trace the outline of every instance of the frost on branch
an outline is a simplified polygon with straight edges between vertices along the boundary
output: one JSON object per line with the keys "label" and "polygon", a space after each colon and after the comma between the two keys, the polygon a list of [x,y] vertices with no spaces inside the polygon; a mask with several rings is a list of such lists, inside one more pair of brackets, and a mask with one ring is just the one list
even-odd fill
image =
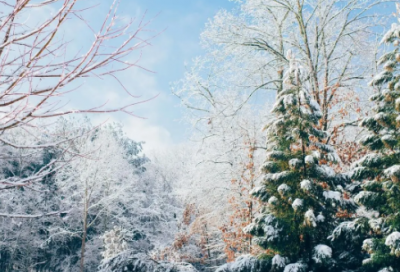
{"label": "frost on branch", "polygon": [[330,200],[334,200],[338,202],[342,201],[341,200],[341,194],[340,192],[332,191],[325,191],[324,190],[323,195],[325,198],[325,199]]}
{"label": "frost on branch", "polygon": [[284,272],[306,272],[308,267],[306,264],[302,263],[292,263],[294,264],[290,264],[285,267]]}
{"label": "frost on branch", "polygon": [[373,253],[374,249],[374,244],[373,239],[369,238],[370,239],[365,239],[363,242],[362,249],[368,253],[370,254]]}
{"label": "frost on branch", "polygon": [[334,230],[329,238],[333,241],[345,241],[350,243],[351,245],[352,241],[357,241],[361,236],[362,238],[364,234],[369,231],[368,221],[364,218],[359,218],[352,221],[348,221],[340,223]]}
{"label": "frost on branch", "polygon": [[278,189],[279,194],[283,196],[287,195],[290,191],[291,190],[290,186],[289,186],[286,184],[282,184],[278,187],[277,191]]}
{"label": "frost on branch", "polygon": [[303,201],[302,199],[298,199],[298,198],[294,200],[292,206],[292,208],[296,211],[302,208],[303,206]]}
{"label": "frost on branch", "polygon": [[394,271],[393,268],[389,267],[385,267],[387,268],[384,268],[378,271],[379,272],[393,272]]}
{"label": "frost on branch", "polygon": [[313,260],[317,263],[325,263],[330,261],[332,257],[332,250],[329,246],[320,244],[322,245],[318,245],[314,248],[313,255]]}
{"label": "frost on branch", "polygon": [[268,195],[267,191],[266,191],[264,186],[254,187],[250,192],[249,191],[250,195],[251,195],[258,198],[262,201],[268,201],[269,196]]}
{"label": "frost on branch", "polygon": [[[304,218],[305,216],[304,223],[306,225],[312,227],[316,227],[317,225],[317,221],[318,221],[314,214],[313,210],[311,209],[310,209],[305,213]],[[321,216],[323,215],[318,215]]]}
{"label": "frost on branch", "polygon": [[393,182],[399,182],[400,180],[400,165],[394,165],[384,171],[384,174],[390,178],[391,178]]}
{"label": "frost on branch", "polygon": [[128,249],[127,244],[125,240],[127,239],[127,231],[122,229],[119,227],[115,227],[111,230],[106,232],[103,236],[104,250],[102,254],[103,258],[106,259],[110,259]]}
{"label": "frost on branch", "polygon": [[373,218],[369,220],[368,223],[370,227],[375,233],[379,234],[383,231],[387,231],[386,230],[384,227],[384,219],[382,218],[376,218],[378,219]]}
{"label": "frost on branch", "polygon": [[187,263],[178,263],[158,262],[152,259],[147,255],[142,253],[136,254],[130,251],[126,251],[110,259],[104,260],[98,269],[98,272],[123,272],[127,271],[134,272],[199,272],[191,264]]}
{"label": "frost on branch", "polygon": [[391,248],[391,254],[395,255],[396,257],[400,257],[400,232],[394,232],[387,236],[387,237],[385,241],[385,245]]}
{"label": "frost on branch", "polygon": [[272,259],[272,267],[276,269],[284,268],[289,261],[289,259],[285,257],[280,256],[282,255],[276,254]]}
{"label": "frost on branch", "polygon": [[364,191],[359,192],[354,198],[354,200],[357,204],[362,205],[366,204],[367,203],[377,203],[378,200],[379,202],[379,194],[374,192]]}
{"label": "frost on branch", "polygon": [[274,196],[273,196],[269,198],[268,201],[269,204],[274,206],[278,204],[278,198]]}
{"label": "frost on branch", "polygon": [[309,180],[303,180],[302,182],[301,180],[300,186],[302,190],[307,191],[311,191],[313,187],[312,182]]}
{"label": "frost on branch", "polygon": [[394,22],[391,26],[391,29],[386,33],[382,39],[381,43],[392,43],[394,40],[399,39],[400,39],[400,25],[395,23]]}
{"label": "frost on branch", "polygon": [[269,271],[271,267],[271,261],[262,259],[260,260],[253,256],[249,255],[243,255],[245,256],[240,256],[235,262],[226,264],[217,269],[215,272],[262,272]]}

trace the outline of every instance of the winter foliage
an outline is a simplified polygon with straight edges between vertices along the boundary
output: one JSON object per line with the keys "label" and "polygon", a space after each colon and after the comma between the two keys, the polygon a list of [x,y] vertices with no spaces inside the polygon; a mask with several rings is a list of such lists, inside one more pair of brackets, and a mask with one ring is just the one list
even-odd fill
{"label": "winter foliage", "polygon": [[[313,99],[308,90],[309,86],[299,61],[294,57],[294,53],[289,52],[287,58],[291,61],[285,75],[283,90],[278,94],[276,102],[272,110],[273,118],[265,127],[267,135],[267,159],[262,169],[265,174],[263,183],[265,194],[270,196],[267,203],[253,223],[246,228],[248,232],[256,237],[255,241],[268,252],[264,258],[275,260],[281,258],[288,260],[281,268],[285,271],[297,271],[308,270],[329,271],[334,268],[332,260],[332,249],[326,245],[330,232],[339,221],[335,216],[340,209],[350,210],[355,208],[355,204],[350,200],[346,200],[343,195],[343,191],[338,189],[345,187],[349,181],[337,174],[328,164],[336,163],[337,156],[334,149],[326,143],[327,134],[315,128],[322,115],[318,104],[312,103]],[[255,197],[259,197],[260,189],[255,192]]]}
{"label": "winter foliage", "polygon": [[[393,24],[390,30],[384,35],[382,42],[391,46],[388,52],[381,56],[378,63],[383,66],[383,71],[377,74],[370,83],[376,90],[375,94],[371,96],[371,100],[374,104],[373,115],[362,120],[359,125],[367,130],[360,142],[369,150],[368,154],[353,164],[351,176],[357,185],[354,194],[354,201],[370,212],[369,218],[363,215],[351,222],[346,222],[338,226],[331,237],[339,244],[338,248],[340,252],[339,261],[344,263],[344,267],[354,268],[362,261],[363,267],[356,271],[396,271],[400,266],[398,232],[400,226],[399,207],[399,192],[398,188],[400,163],[398,159],[398,122],[399,118],[398,97],[399,77],[397,69],[400,58],[397,58],[400,36],[398,24]],[[344,248],[345,243],[339,240],[342,236],[341,231],[353,242]],[[360,247],[369,255],[365,256],[361,254],[352,254],[352,252],[359,251]]]}
{"label": "winter foliage", "polygon": [[[207,24],[201,36],[205,54],[195,59],[180,82],[173,85],[173,92],[185,107],[183,119],[194,127],[188,142],[147,151],[145,143],[129,139],[120,124],[93,125],[88,117],[77,118],[55,113],[48,103],[45,108],[26,106],[4,108],[1,114],[4,126],[0,136],[0,271],[109,272],[359,272],[400,272],[400,21],[392,24],[382,36],[381,47],[373,42],[386,21],[374,13],[388,1],[328,0],[303,1],[295,0],[233,0],[238,6],[232,11],[221,10]],[[20,87],[21,94],[13,89],[19,80],[3,74],[0,84],[9,84],[17,102],[39,94]],[[28,79],[40,76],[41,66],[28,62],[20,78]],[[66,0],[60,12],[72,12],[74,0]],[[85,67],[80,75],[68,74],[66,78],[84,77],[93,70]],[[106,56],[96,51],[87,53],[95,60]],[[369,103],[363,100],[363,93],[372,93]],[[119,59],[121,47],[108,61]],[[8,47],[7,35],[15,36],[11,29],[3,34]],[[36,49],[28,42],[15,45]],[[84,112],[101,113],[101,109],[95,108]],[[111,39],[111,33],[95,39]],[[47,124],[43,117],[55,117]],[[63,71],[71,68],[64,63]],[[55,1],[43,1],[45,6]],[[34,115],[42,109],[44,115]]]}
{"label": "winter foliage", "polygon": [[[117,124],[101,127],[93,127],[88,120],[61,119],[57,121],[55,136],[69,138],[74,135],[84,135],[73,142],[74,153],[81,154],[78,158],[70,158],[70,154],[63,154],[64,146],[32,153],[36,156],[21,156],[19,161],[9,161],[11,165],[17,166],[23,172],[9,171],[9,167],[3,169],[2,175],[31,175],[50,160],[57,160],[63,167],[31,187],[14,190],[2,190],[2,214],[1,271],[13,269],[24,271],[35,264],[32,269],[58,271],[78,271],[82,258],[86,270],[95,271],[103,258],[108,259],[128,249],[138,252],[148,253],[156,247],[164,247],[172,243],[177,222],[174,217],[181,208],[179,200],[170,196],[168,186],[159,184],[160,176],[155,172],[147,173],[147,169],[152,169],[152,165],[146,157],[141,154],[142,145],[125,137]],[[21,140],[35,142],[37,138],[20,133]],[[9,148],[9,154],[20,151],[17,149]],[[163,227],[163,234],[156,230]],[[66,166],[63,161],[70,161]]]}

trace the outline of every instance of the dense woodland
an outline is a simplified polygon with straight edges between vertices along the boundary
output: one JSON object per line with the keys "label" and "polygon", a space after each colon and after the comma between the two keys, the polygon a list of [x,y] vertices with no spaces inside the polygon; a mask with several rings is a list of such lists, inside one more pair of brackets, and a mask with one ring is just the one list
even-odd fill
{"label": "dense woodland", "polygon": [[[400,272],[400,4],[384,0],[235,0],[236,8],[230,11],[222,10],[209,20],[201,36],[204,54],[193,60],[182,79],[172,84],[172,94],[180,100],[184,115],[181,119],[190,125],[190,136],[185,143],[147,151],[145,142],[136,142],[125,135],[123,125],[110,122],[95,125],[90,116],[116,112],[134,116],[136,104],[151,104],[152,98],[135,97],[128,88],[135,83],[118,81],[118,75],[128,69],[143,69],[133,58],[156,37],[147,35],[149,23],[144,17],[139,20],[118,20],[118,1],[112,2],[102,24],[94,30],[84,16],[87,7],[78,0],[9,0],[0,2],[0,262],[0,271],[31,271],[238,272],[321,272],[325,271],[372,272]],[[126,104],[113,107],[107,103],[72,109],[66,103],[72,93],[85,94],[94,80],[117,80],[126,99]],[[74,53],[66,50],[71,44],[62,38],[72,18],[86,25],[95,33],[91,45]],[[44,7],[53,11],[34,20],[26,20],[28,14],[36,14]]]}

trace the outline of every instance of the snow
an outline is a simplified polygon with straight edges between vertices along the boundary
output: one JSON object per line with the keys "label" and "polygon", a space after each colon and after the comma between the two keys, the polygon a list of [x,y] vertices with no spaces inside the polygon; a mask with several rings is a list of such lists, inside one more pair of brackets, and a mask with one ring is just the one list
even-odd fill
{"label": "snow", "polygon": [[267,266],[268,268],[267,262],[260,260],[253,256],[249,255],[242,255],[235,260],[235,262],[229,263],[226,264],[218,268],[215,272],[238,272],[243,271],[260,272],[267,271]]}
{"label": "snow", "polygon": [[268,203],[271,205],[275,205],[279,202],[278,201],[277,197],[273,196],[269,198]]}
{"label": "snow", "polygon": [[396,179],[393,181],[396,181],[400,176],[400,165],[393,165],[393,166],[385,170],[384,173],[385,175],[393,179]]}
{"label": "snow", "polygon": [[[271,214],[269,214],[265,216],[264,220],[262,220],[261,225],[264,235],[263,239],[267,241],[271,241],[275,240],[280,237],[279,236],[281,229],[276,221],[276,218]],[[243,230],[247,233],[252,233],[254,229],[255,229],[260,225],[255,224],[251,224]]]}
{"label": "snow", "polygon": [[318,142],[314,142],[314,145],[320,149],[326,152],[333,153],[335,152],[335,149],[330,145],[325,144]]}
{"label": "snow", "polygon": [[332,257],[332,250],[329,246],[321,244],[319,245],[318,245],[314,248],[313,259],[316,263],[324,263],[327,259],[331,259]]}
{"label": "snow", "polygon": [[393,272],[393,269],[391,267],[387,267],[385,268],[384,268],[378,271],[379,272]]}
{"label": "snow", "polygon": [[359,141],[359,143],[366,143],[372,141],[376,136],[373,134],[367,134],[363,136],[362,136]]}
{"label": "snow", "polygon": [[365,207],[361,206],[356,211],[357,216],[360,217],[364,217],[370,219],[374,219],[378,217],[379,217],[379,212],[372,210],[367,210]]}
{"label": "snow", "polygon": [[271,151],[266,154],[266,160],[281,160],[285,158],[285,156],[284,152],[280,151]]}
{"label": "snow", "polygon": [[254,187],[249,193],[252,195],[255,195],[259,193],[264,191],[265,187],[263,186],[256,186],[258,187]]}
{"label": "snow", "polygon": [[351,168],[355,168],[359,166],[365,166],[369,167],[375,165],[380,164],[382,157],[383,156],[375,153],[370,153],[372,154],[368,154],[361,159],[352,164]]}
{"label": "snow", "polygon": [[362,249],[370,254],[372,253],[373,246],[374,242],[373,244],[373,239],[367,239],[363,241]]}
{"label": "snow", "polygon": [[397,63],[396,61],[390,60],[386,62],[383,67],[386,70],[391,71],[394,70],[392,69],[396,67]]}
{"label": "snow", "polygon": [[354,198],[355,203],[362,205],[369,197],[369,199],[373,198],[377,196],[377,194],[373,192],[363,191],[359,192]]}
{"label": "snow", "polygon": [[292,204],[292,208],[296,211],[303,206],[303,200],[298,198],[296,198]]}
{"label": "snow", "polygon": [[323,195],[326,198],[324,199],[331,200],[335,200],[339,202],[341,201],[341,194],[340,192],[332,191],[325,191],[324,190]]}
{"label": "snow", "polygon": [[264,219],[264,222],[267,224],[271,224],[277,219],[271,214],[267,214]]}
{"label": "snow", "polygon": [[255,197],[257,197],[262,201],[267,201],[268,195],[267,191],[266,190],[265,186],[259,186],[254,188],[248,193],[251,195]]}
{"label": "snow", "polygon": [[312,209],[309,209],[305,214],[305,225],[315,227],[317,226],[317,218],[316,218]]}
{"label": "snow", "polygon": [[275,169],[276,169],[276,163],[272,161],[268,161],[264,163],[261,167],[261,171],[267,173]]}
{"label": "snow", "polygon": [[300,107],[300,110],[303,115],[308,116],[306,115],[311,115],[312,114],[310,110],[309,109],[304,107]]}
{"label": "snow", "polygon": [[264,180],[269,181],[278,182],[282,182],[286,180],[291,176],[291,172],[287,171],[283,171],[283,172],[272,174],[267,174],[265,175]]}
{"label": "snow", "polygon": [[250,223],[250,224],[243,228],[243,232],[247,234],[252,234],[254,230],[257,230],[258,226],[258,225],[254,223]]}
{"label": "snow", "polygon": [[292,263],[294,264],[290,264],[285,267],[284,272],[306,272],[307,270],[307,265],[303,263]]}
{"label": "snow", "polygon": [[391,248],[391,254],[395,255],[398,257],[400,257],[400,232],[398,232],[396,231],[387,236],[386,240],[385,241],[385,245]]}
{"label": "snow", "polygon": [[287,194],[291,189],[290,186],[289,186],[286,184],[281,184],[277,189],[280,195],[281,194],[283,196]]}
{"label": "snow", "polygon": [[321,153],[319,151],[315,150],[316,151],[312,151],[312,156],[318,160],[321,158]]}
{"label": "snow", "polygon": [[334,178],[335,176],[336,175],[334,170],[330,167],[326,165],[317,165],[316,168],[317,172],[323,177],[328,178]]}
{"label": "snow", "polygon": [[288,261],[288,259],[284,257],[282,257],[282,256],[278,254],[274,256],[272,260],[272,266],[279,268],[284,268],[286,265]]}
{"label": "snow", "polygon": [[289,161],[289,165],[291,169],[297,169],[301,167],[302,165],[302,161],[299,159],[292,159]]}
{"label": "snow", "polygon": [[391,42],[394,38],[399,38],[400,36],[400,26],[394,23],[391,25],[391,29],[388,31],[386,33],[383,38],[382,37],[381,43],[387,43]]}
{"label": "snow", "polygon": [[390,144],[394,142],[396,142],[396,140],[395,136],[387,134],[381,137],[381,139],[382,141],[387,143]]}
{"label": "snow", "polygon": [[290,95],[287,95],[283,98],[283,102],[286,107],[289,107],[293,105],[296,105],[297,101],[295,96],[291,94],[288,94]]}
{"label": "snow", "polygon": [[178,262],[177,263],[159,262],[155,261],[145,254],[141,253],[138,254],[131,251],[126,251],[122,253],[111,259],[104,261],[99,268],[98,272],[121,272],[128,271],[143,272],[173,271],[180,272],[197,272],[197,269],[188,263]]}
{"label": "snow", "polygon": [[364,221],[359,219],[357,219],[353,221],[348,221],[340,223],[339,226],[336,227],[332,233],[328,238],[329,239],[333,241],[340,239],[350,239],[350,240],[354,238],[354,233],[364,227]]}
{"label": "snow", "polygon": [[304,180],[302,181],[301,181],[300,185],[301,189],[305,191],[309,191],[312,190],[312,182],[309,180]]}
{"label": "snow", "polygon": [[388,117],[388,115],[382,112],[375,114],[373,118],[378,122],[383,123],[385,123],[385,121]]}
{"label": "snow", "polygon": [[313,100],[310,100],[309,104],[314,111],[321,111],[320,106],[316,101],[312,99]]}
{"label": "snow", "polygon": [[306,91],[305,92],[303,88],[299,93],[300,98],[301,102],[303,105],[306,104],[310,104],[311,97]]}
{"label": "snow", "polygon": [[125,240],[127,236],[128,231],[125,230],[115,226],[112,230],[105,232],[103,236],[104,250],[102,253],[102,255],[104,259],[108,259],[112,258],[128,249],[128,246]]}
{"label": "snow", "polygon": [[314,165],[315,163],[314,157],[310,155],[308,155],[305,157],[305,161],[307,165]]}
{"label": "snow", "polygon": [[316,219],[317,219],[317,222],[324,222],[325,221],[325,217],[321,214],[319,214]]}
{"label": "snow", "polygon": [[276,240],[279,236],[279,230],[274,227],[270,225],[268,225],[263,227],[264,234],[266,241],[272,241]]}
{"label": "snow", "polygon": [[368,259],[364,259],[362,262],[363,265],[365,265],[371,262],[372,260],[372,258],[366,258]]}
{"label": "snow", "polygon": [[370,219],[368,222],[369,225],[374,232],[380,232],[382,228],[382,226],[384,222],[382,218],[377,218],[379,219]]}

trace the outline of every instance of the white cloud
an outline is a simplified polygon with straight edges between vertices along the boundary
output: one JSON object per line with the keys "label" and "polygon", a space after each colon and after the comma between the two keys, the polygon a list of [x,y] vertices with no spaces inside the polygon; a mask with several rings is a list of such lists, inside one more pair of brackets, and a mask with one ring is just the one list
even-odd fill
{"label": "white cloud", "polygon": [[137,141],[143,141],[147,143],[144,146],[145,153],[151,150],[159,149],[164,148],[172,144],[171,136],[167,129],[161,126],[153,124],[147,120],[136,118],[130,118],[123,121],[125,131],[130,138]]}

